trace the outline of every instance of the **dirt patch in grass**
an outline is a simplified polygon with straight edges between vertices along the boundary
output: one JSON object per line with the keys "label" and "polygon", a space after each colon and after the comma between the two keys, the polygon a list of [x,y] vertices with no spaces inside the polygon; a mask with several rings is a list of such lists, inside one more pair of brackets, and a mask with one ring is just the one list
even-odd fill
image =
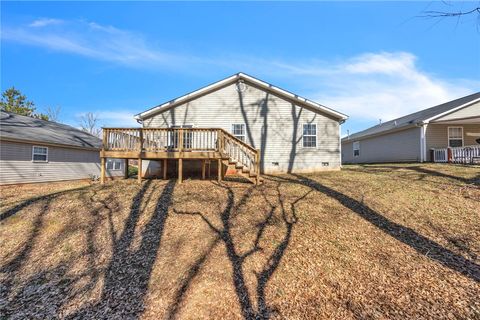
{"label": "dirt patch in grass", "polygon": [[480,318],[480,208],[479,167],[412,165],[347,166],[343,171],[304,175],[265,176],[265,183],[257,187],[245,183],[189,180],[178,186],[175,181],[149,180],[140,185],[131,180],[110,182],[104,186],[93,185],[62,192],[31,191],[28,197],[11,200],[2,210],[11,214],[0,222],[0,314],[14,318],[133,318],[158,319],[249,318],[308,319],[389,318]]}

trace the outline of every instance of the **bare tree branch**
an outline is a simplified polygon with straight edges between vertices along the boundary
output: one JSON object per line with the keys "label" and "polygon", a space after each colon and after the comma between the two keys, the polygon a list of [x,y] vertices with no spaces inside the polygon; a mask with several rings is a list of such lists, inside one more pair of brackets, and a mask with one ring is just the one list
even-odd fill
{"label": "bare tree branch", "polygon": [[98,137],[101,137],[102,131],[102,130],[99,123],[98,115],[90,112],[88,112],[81,117],[80,122],[81,129],[86,132]]}
{"label": "bare tree branch", "polygon": [[59,118],[61,111],[61,107],[57,106],[59,107],[47,107],[45,113],[50,121],[57,122],[59,122]]}
{"label": "bare tree branch", "polygon": [[451,17],[456,17],[463,16],[476,13],[480,15],[480,7],[477,7],[467,11],[447,12],[441,11],[424,11],[424,15],[419,16],[421,17],[428,18]]}

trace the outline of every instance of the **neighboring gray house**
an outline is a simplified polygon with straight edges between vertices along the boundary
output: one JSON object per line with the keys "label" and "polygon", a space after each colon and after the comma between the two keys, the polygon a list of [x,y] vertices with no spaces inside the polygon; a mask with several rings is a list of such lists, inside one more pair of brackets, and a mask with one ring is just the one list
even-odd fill
{"label": "neighboring gray house", "polygon": [[[87,179],[100,176],[100,158],[99,151],[102,145],[102,140],[87,133],[66,125],[1,111],[0,116],[0,184],[14,184],[81,179]],[[117,159],[108,159],[107,164],[107,176],[124,176],[124,161]]]}
{"label": "neighboring gray house", "polygon": [[[260,172],[265,173],[288,172],[305,172],[341,168],[340,147],[340,125],[347,119],[346,115],[242,73],[239,73],[136,115],[136,120],[146,128],[220,128],[253,147],[260,150]],[[144,175],[160,175],[162,165],[161,161],[144,160],[143,169]],[[193,134],[190,139],[196,140]]]}
{"label": "neighboring gray house", "polygon": [[445,162],[471,162],[480,160],[480,92],[451,101],[383,123],[357,133],[348,136],[342,139],[342,163],[369,163],[392,162],[422,162],[426,161]]}

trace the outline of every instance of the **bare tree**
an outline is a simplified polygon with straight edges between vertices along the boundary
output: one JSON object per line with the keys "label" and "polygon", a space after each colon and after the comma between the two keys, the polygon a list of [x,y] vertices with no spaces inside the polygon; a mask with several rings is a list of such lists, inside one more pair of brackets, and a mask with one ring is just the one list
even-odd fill
{"label": "bare tree", "polygon": [[50,121],[57,122],[59,122],[59,118],[61,111],[61,107],[49,107],[51,106],[47,107],[45,113]]}
{"label": "bare tree", "polygon": [[445,10],[431,10],[423,11],[420,17],[425,18],[434,18],[438,19],[449,18],[457,18],[457,24],[462,17],[475,15],[477,19],[477,29],[480,24],[480,2],[468,2],[468,4],[474,4],[467,9],[462,8],[460,9],[454,7],[459,5],[463,7],[465,3],[456,1],[454,2],[446,1],[442,1],[442,5],[446,6]]}
{"label": "bare tree", "polygon": [[80,122],[81,129],[86,132],[98,137],[101,137],[102,131],[101,127],[100,127],[98,115],[90,112],[88,112],[81,117]]}

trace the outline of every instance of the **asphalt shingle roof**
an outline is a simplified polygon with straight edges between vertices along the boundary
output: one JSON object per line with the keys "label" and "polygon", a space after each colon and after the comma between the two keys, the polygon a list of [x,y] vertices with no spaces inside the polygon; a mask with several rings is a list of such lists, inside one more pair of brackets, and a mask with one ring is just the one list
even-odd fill
{"label": "asphalt shingle roof", "polygon": [[352,134],[348,138],[348,140],[357,139],[368,136],[383,133],[395,129],[416,124],[460,106],[480,98],[480,92],[478,92],[473,94],[454,100],[429,108],[417,112],[374,126],[362,131]]}
{"label": "asphalt shingle roof", "polygon": [[3,138],[8,138],[28,141],[40,143],[50,143],[68,146],[87,148],[102,148],[102,140],[85,132],[67,125],[58,123],[15,114],[10,112],[0,111],[0,136]]}

